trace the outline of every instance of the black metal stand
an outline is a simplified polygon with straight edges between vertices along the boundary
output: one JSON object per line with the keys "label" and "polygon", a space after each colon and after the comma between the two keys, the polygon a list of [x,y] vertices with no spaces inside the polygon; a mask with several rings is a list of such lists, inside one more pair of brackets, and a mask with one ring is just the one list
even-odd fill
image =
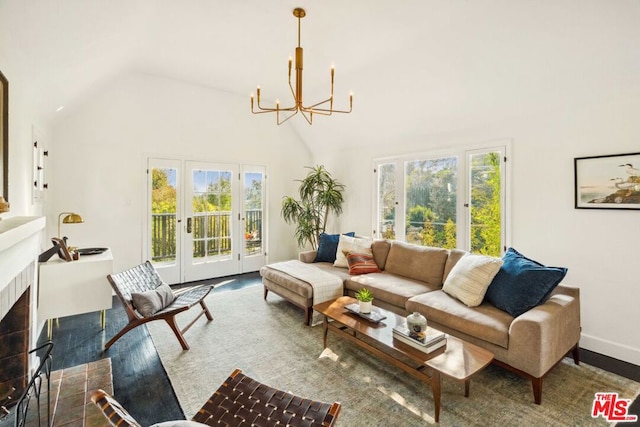
{"label": "black metal stand", "polygon": [[51,393],[50,381],[52,358],[51,353],[54,345],[52,341],[47,341],[42,345],[30,351],[29,354],[45,349],[44,355],[41,358],[40,364],[28,384],[16,407],[15,427],[24,427],[26,424],[27,416],[31,400],[34,399],[37,413],[37,425],[42,427],[43,416],[41,413],[41,401],[43,381],[46,377],[46,422],[45,426],[51,426],[50,399],[50,391]]}

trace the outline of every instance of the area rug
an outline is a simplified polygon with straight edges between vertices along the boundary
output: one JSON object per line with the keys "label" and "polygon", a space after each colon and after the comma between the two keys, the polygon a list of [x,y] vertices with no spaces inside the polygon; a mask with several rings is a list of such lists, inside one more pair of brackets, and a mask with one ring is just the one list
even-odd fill
{"label": "area rug", "polygon": [[[304,326],[302,311],[271,293],[264,302],[261,285],[247,288],[210,294],[206,301],[214,317],[212,323],[200,319],[185,335],[192,349],[183,351],[167,325],[162,322],[152,322],[147,325],[164,366],[187,418],[191,418],[235,368],[240,368],[246,374],[270,386],[318,400],[342,402],[343,407],[337,423],[341,426],[418,426],[435,424],[433,400],[429,386],[350,343],[330,334],[326,351],[322,345],[322,328]],[[464,398],[464,384],[443,378],[440,422],[441,426],[610,425],[604,418],[591,418],[591,411],[595,392],[617,392],[621,398],[634,399],[640,392],[640,384],[585,364],[577,366],[569,359],[565,359],[544,379],[542,405],[534,405],[531,382],[493,365],[472,377],[470,397]],[[180,314],[179,324],[186,324],[195,313]]]}

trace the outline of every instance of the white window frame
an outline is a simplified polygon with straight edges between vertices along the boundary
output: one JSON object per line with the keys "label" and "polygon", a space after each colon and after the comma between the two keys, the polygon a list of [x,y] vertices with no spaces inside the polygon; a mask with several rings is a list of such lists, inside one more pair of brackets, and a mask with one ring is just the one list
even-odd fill
{"label": "white window frame", "polygon": [[379,202],[378,173],[379,165],[396,163],[396,240],[405,241],[405,234],[398,231],[405,229],[406,207],[405,201],[406,183],[406,176],[405,163],[411,161],[450,157],[457,157],[456,232],[456,244],[458,249],[470,250],[470,211],[468,207],[471,199],[471,187],[470,160],[472,155],[490,152],[500,152],[502,156],[501,167],[501,250],[503,254],[510,245],[511,239],[511,216],[510,195],[511,169],[510,154],[512,142],[506,139],[473,146],[468,146],[422,152],[417,152],[399,156],[392,156],[373,159],[372,170],[372,237],[381,238],[379,227],[380,221],[378,217],[380,210]]}

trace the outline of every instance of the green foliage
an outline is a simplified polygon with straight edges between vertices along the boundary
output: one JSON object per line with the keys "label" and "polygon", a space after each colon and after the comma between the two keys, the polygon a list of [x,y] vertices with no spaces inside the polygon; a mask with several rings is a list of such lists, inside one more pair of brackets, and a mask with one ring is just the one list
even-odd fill
{"label": "green foliage", "polygon": [[434,221],[436,217],[432,210],[424,206],[420,205],[416,205],[409,209],[407,216],[407,224],[412,225],[421,225],[426,222],[430,222]]}
{"label": "green foliage", "polygon": [[381,205],[382,212],[381,213],[381,219],[393,221],[395,220],[395,213],[396,187],[395,183],[396,179],[396,168],[395,164],[385,164],[379,166],[379,198]]}
{"label": "green foliage", "polygon": [[[447,248],[457,248],[456,237],[456,158],[443,158],[442,159],[408,162],[406,166],[406,241],[417,244]],[[471,219],[470,239],[472,252],[497,256],[501,254],[501,209],[500,198],[501,194],[500,157],[499,153],[491,152],[472,156],[470,213]]]}
{"label": "green foliage", "polygon": [[192,202],[193,212],[198,212],[200,213],[209,212],[232,211],[231,175],[227,173],[222,173],[218,181],[208,184],[205,193],[198,193],[194,194]]}
{"label": "green foliage", "polygon": [[169,184],[167,170],[154,168],[152,171],[152,213],[156,214],[165,213],[176,213],[176,204],[177,200],[176,189]]}
{"label": "green foliage", "polygon": [[471,210],[471,251],[477,253],[496,256],[501,255],[501,221],[500,186],[501,182],[500,173],[500,159],[498,153],[493,152],[480,156],[474,156],[472,179]]}
{"label": "green foliage", "polygon": [[317,249],[319,235],[326,230],[327,219],[330,213],[337,215],[342,214],[343,194],[345,186],[334,179],[323,165],[312,167],[306,167],[311,170],[303,180],[299,180],[300,184],[299,191],[300,201],[289,196],[285,196],[282,203],[281,214],[286,223],[296,223],[295,235],[298,246],[302,248],[308,243],[313,249]]}
{"label": "green foliage", "polygon": [[424,226],[420,234],[422,238],[422,244],[425,246],[439,246],[439,240],[436,234],[435,227],[431,221],[425,221]]}
{"label": "green foliage", "polygon": [[457,247],[456,234],[457,230],[456,225],[450,217],[445,224],[444,229],[444,243],[443,247],[449,249],[453,249]]}
{"label": "green foliage", "polygon": [[[170,169],[162,169],[152,168],[152,214],[154,214],[152,224],[152,259],[155,261],[166,261],[175,259],[176,248],[175,235],[176,217],[175,219],[177,197],[176,192],[176,188],[170,185],[168,174]],[[162,240],[156,236],[163,236]]]}
{"label": "green foliage", "polygon": [[355,293],[355,298],[360,301],[365,302],[369,302],[373,301],[374,298],[372,293],[366,288],[361,289]]}
{"label": "green foliage", "polygon": [[427,246],[446,247],[451,246],[455,247],[455,234],[446,228],[447,224],[451,223],[455,229],[456,207],[456,176],[457,160],[455,157],[415,161],[406,163],[406,241]]}
{"label": "green foliage", "polygon": [[382,232],[382,238],[391,240],[395,239],[395,233],[394,229],[390,227]]}
{"label": "green foliage", "polygon": [[255,179],[251,181],[251,185],[245,187],[245,209],[262,209],[262,182]]}

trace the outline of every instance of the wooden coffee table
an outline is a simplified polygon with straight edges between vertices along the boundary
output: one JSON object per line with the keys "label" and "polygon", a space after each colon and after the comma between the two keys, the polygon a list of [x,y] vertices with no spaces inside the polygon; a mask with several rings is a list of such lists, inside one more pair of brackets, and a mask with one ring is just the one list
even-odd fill
{"label": "wooden coffee table", "polygon": [[[345,296],[337,299],[314,305],[314,309],[325,316],[324,324],[323,345],[327,348],[327,336],[329,330],[361,347],[430,385],[433,394],[435,410],[434,421],[439,422],[441,394],[441,374],[465,383],[465,397],[469,396],[471,377],[489,364],[494,356],[491,352],[467,342],[449,335],[446,346],[427,354],[393,338],[392,330],[394,326],[403,324],[407,318],[377,307],[373,308],[387,318],[378,323],[374,323],[348,311],[343,307],[357,301],[353,298]],[[375,346],[365,340],[366,336],[381,345]],[[399,354],[416,363],[412,364],[400,359]]]}

